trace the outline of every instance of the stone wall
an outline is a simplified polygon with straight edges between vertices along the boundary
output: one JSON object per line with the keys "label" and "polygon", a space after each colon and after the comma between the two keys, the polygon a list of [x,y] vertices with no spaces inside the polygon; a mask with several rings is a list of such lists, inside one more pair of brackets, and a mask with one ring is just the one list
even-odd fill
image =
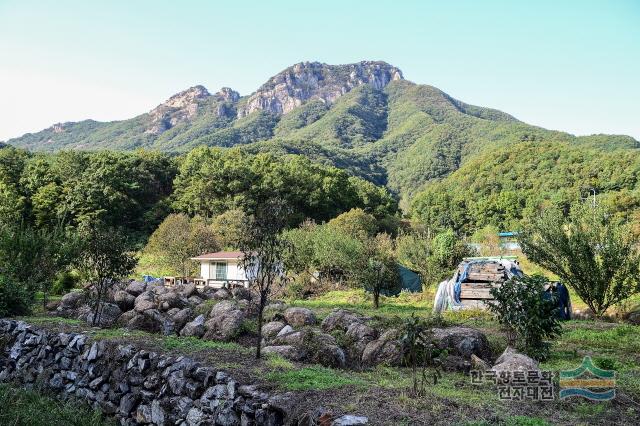
{"label": "stone wall", "polygon": [[123,425],[140,424],[223,425],[279,425],[284,423],[286,414],[275,406],[282,396],[270,396],[249,385],[241,386],[224,372],[185,357],[174,357],[138,349],[131,345],[106,340],[90,341],[87,335],[71,333],[57,333],[38,328],[20,321],[0,320],[0,382],[13,381],[26,386],[39,386],[57,393],[64,398],[78,398],[109,415],[115,416]]}

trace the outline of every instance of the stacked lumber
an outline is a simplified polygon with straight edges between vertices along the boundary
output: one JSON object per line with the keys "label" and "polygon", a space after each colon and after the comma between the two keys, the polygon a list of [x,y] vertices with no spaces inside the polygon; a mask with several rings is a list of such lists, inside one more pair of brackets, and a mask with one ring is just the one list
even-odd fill
{"label": "stacked lumber", "polygon": [[[506,275],[504,266],[498,262],[491,261],[481,262],[469,264],[466,278],[461,282],[461,292],[460,296],[461,302],[465,307],[483,307],[486,300],[492,300],[491,289],[500,286],[506,279]],[[458,270],[461,275],[466,266],[466,261],[459,266]]]}

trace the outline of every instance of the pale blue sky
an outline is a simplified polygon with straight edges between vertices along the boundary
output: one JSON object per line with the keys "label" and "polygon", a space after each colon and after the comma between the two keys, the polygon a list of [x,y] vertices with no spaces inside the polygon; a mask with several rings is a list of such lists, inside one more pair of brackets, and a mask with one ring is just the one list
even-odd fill
{"label": "pale blue sky", "polygon": [[309,60],[337,64],[369,59],[386,61],[402,69],[407,80],[432,85],[467,103],[497,108],[531,124],[578,134],[616,133],[640,136],[640,0],[562,1],[338,1],[144,1],[0,0],[0,140],[39,130],[61,121],[125,119],[149,110],[173,94],[195,84],[203,84],[213,92],[225,85],[248,95],[272,75],[294,63]]}

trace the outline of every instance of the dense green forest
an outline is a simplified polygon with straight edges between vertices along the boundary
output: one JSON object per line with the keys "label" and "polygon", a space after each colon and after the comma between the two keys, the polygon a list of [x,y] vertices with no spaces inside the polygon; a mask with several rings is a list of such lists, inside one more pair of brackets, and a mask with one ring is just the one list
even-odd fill
{"label": "dense green forest", "polygon": [[621,219],[638,225],[640,220],[638,209],[640,205],[640,156],[633,150],[616,150],[605,152],[599,149],[578,146],[569,143],[543,141],[534,143],[522,142],[481,154],[467,162],[458,170],[449,176],[428,186],[413,199],[412,214],[421,221],[435,226],[450,228],[468,235],[488,225],[504,230],[516,230],[529,218],[536,216],[543,207],[553,207],[568,213],[571,207],[582,200],[590,200],[594,190],[597,195],[597,202],[605,205]]}
{"label": "dense green forest", "polygon": [[211,219],[227,211],[248,205],[271,194],[285,199],[294,209],[292,226],[307,218],[323,222],[353,208],[361,208],[380,219],[397,214],[397,203],[387,190],[337,168],[317,164],[304,157],[292,155],[278,157],[268,154],[249,154],[236,149],[198,148],[183,156],[172,157],[158,152],[136,151],[131,153],[107,151],[88,152],[64,151],[55,154],[33,153],[11,147],[0,148],[0,223],[5,224],[27,224],[42,228],[76,226],[84,221],[95,219],[109,226],[121,227],[138,240],[144,240],[171,211]]}

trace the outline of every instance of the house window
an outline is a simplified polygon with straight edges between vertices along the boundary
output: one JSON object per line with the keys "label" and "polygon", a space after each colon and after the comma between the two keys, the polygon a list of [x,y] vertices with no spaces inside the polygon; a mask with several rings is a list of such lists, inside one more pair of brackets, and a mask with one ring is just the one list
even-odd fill
{"label": "house window", "polygon": [[227,264],[223,262],[216,262],[215,265],[215,279],[218,280],[226,280],[227,278]]}

